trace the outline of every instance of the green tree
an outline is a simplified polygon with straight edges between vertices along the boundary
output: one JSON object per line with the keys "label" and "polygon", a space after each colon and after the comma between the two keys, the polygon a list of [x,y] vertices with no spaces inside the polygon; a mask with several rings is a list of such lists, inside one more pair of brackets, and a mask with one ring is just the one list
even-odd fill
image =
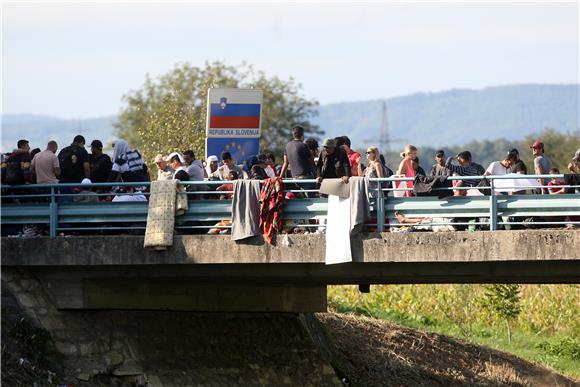
{"label": "green tree", "polygon": [[505,321],[507,326],[508,342],[511,343],[511,327],[510,322],[516,318],[520,313],[522,309],[520,297],[520,286],[513,284],[493,284],[484,286],[485,289],[484,294],[479,301],[480,305],[492,315]]}
{"label": "green tree", "polygon": [[203,155],[205,150],[205,137],[207,98],[208,89],[214,87],[243,88],[256,88],[264,91],[260,143],[261,149],[281,154],[287,141],[291,138],[291,127],[295,124],[301,124],[307,127],[308,134],[317,137],[323,133],[317,126],[310,124],[309,120],[317,114],[318,102],[314,99],[309,99],[302,95],[302,86],[292,78],[284,80],[275,76],[271,77],[247,64],[243,63],[239,66],[229,66],[220,62],[206,63],[204,67],[196,67],[186,63],[177,64],[171,71],[155,79],[147,75],[143,86],[139,89],[131,91],[124,96],[125,106],[120,113],[116,126],[118,135],[143,152],[149,162],[158,153],[167,153],[178,150],[193,149],[197,155]]}

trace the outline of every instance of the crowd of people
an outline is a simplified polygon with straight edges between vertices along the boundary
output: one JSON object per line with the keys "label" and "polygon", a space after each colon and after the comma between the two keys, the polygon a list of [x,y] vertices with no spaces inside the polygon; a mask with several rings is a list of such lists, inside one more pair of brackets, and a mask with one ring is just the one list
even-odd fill
{"label": "crowd of people", "polygon": [[[153,159],[157,170],[152,173],[148,169],[145,159],[139,150],[131,148],[125,140],[120,139],[114,142],[112,157],[103,152],[103,142],[94,139],[90,144],[90,153],[85,149],[86,141],[82,135],[75,136],[71,144],[58,151],[58,143],[49,140],[45,150],[35,149],[31,151],[28,140],[19,140],[16,149],[8,154],[2,154],[2,184],[8,185],[78,183],[80,188],[59,190],[65,193],[73,192],[82,193],[74,201],[88,201],[111,200],[116,201],[147,200],[140,187],[125,188],[121,195],[91,195],[106,192],[116,186],[83,188],[83,185],[94,183],[147,182],[153,177],[159,180],[177,179],[181,181],[223,181],[222,185],[191,185],[189,190],[216,191],[212,198],[231,199],[233,187],[232,181],[239,179],[265,179],[275,177],[321,181],[330,178],[338,178],[347,184],[352,176],[363,176],[373,178],[396,176],[411,178],[418,176],[464,176],[469,178],[453,182],[454,196],[468,195],[469,188],[479,186],[482,180],[476,176],[516,174],[560,174],[559,170],[545,153],[545,146],[539,139],[529,145],[534,157],[533,169],[529,169],[521,159],[517,149],[510,149],[502,160],[494,161],[486,168],[472,160],[472,154],[467,150],[447,158],[443,150],[437,151],[429,174],[419,165],[418,148],[412,145],[406,145],[400,155],[401,159],[396,168],[390,169],[377,146],[369,146],[364,157],[352,148],[351,140],[346,136],[324,139],[321,149],[316,138],[305,139],[305,128],[297,124],[292,129],[292,139],[286,144],[282,164],[278,166],[274,154],[259,154],[251,157],[242,165],[237,165],[230,152],[224,151],[219,155],[209,155],[205,161],[197,159],[193,150],[175,151],[167,155],[157,154]],[[558,179],[538,179],[538,184],[545,187],[535,190],[540,194],[563,194],[571,191],[561,187],[565,183]],[[571,159],[568,169],[570,173],[580,174],[580,148]],[[304,196],[315,197],[316,184],[309,182],[296,186],[305,190]],[[410,180],[407,184],[396,186],[406,188],[403,195],[412,196],[413,184]],[[526,193],[522,190],[509,193]]]}
{"label": "crowd of people", "polygon": [[[461,176],[504,175],[509,173],[528,174],[553,174],[558,170],[546,154],[544,145],[539,139],[530,145],[534,158],[533,170],[529,170],[521,159],[517,149],[510,149],[502,160],[494,161],[486,168],[472,160],[472,154],[467,150],[446,158],[444,150],[437,151],[429,174],[419,165],[418,148],[407,144],[401,154],[401,160],[394,171],[386,165],[385,159],[376,146],[368,147],[365,157],[351,148],[351,140],[346,136],[324,139],[321,150],[317,140],[313,138],[305,139],[305,129],[297,124],[292,129],[292,140],[286,144],[282,165],[277,165],[274,154],[261,154],[250,157],[242,166],[237,165],[230,152],[224,151],[219,155],[209,155],[205,161],[198,160],[193,150],[176,151],[167,155],[159,154],[154,157],[154,162],[157,167],[156,180],[178,179],[182,181],[226,180],[255,178],[264,179],[276,176],[295,179],[316,179],[319,183],[326,178],[341,178],[346,184],[351,176],[365,176],[373,179],[395,175],[407,177],[422,176]],[[144,158],[139,150],[131,148],[125,140],[120,139],[114,142],[112,158],[103,151],[103,143],[99,140],[93,140],[90,145],[90,154],[85,148],[85,137],[77,135],[71,144],[58,152],[58,143],[49,140],[45,150],[35,149],[31,151],[28,140],[19,140],[15,150],[7,154],[2,154],[2,183],[7,185],[73,183],[142,182],[151,181],[151,175]],[[570,173],[580,173],[580,148],[568,166]],[[460,184],[472,187],[478,185],[480,179],[466,179]],[[548,182],[540,178],[539,183],[546,187],[537,193],[549,194]]]}

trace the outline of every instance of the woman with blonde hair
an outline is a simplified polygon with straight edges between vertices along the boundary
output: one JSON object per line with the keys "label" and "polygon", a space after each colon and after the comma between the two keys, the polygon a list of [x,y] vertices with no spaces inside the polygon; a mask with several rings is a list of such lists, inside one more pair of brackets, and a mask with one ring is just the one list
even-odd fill
{"label": "woman with blonde hair", "polygon": [[376,146],[372,146],[367,149],[366,154],[369,164],[367,168],[366,167],[363,174],[360,162],[358,166],[358,176],[364,176],[370,178],[380,178],[384,177],[384,169],[382,164],[380,160],[380,154],[379,150]]}
{"label": "woman with blonde hair", "polygon": [[408,177],[414,177],[414,170],[411,162],[417,158],[417,153],[418,149],[413,145],[407,144],[404,149],[400,154],[402,159],[397,170],[397,175],[404,175]]}
{"label": "woman with blonde hair", "polygon": [[[374,146],[370,146],[366,152],[366,156],[369,162],[368,167],[364,169],[364,174],[362,168],[361,163],[358,164],[358,175],[363,176],[369,178],[378,178],[387,177],[386,174],[385,167],[381,162],[379,149]],[[369,182],[369,190],[372,197],[377,197],[377,192],[378,182]]]}
{"label": "woman with blonde hair", "polygon": [[[397,170],[397,175],[402,175],[406,177],[415,177],[415,169],[413,163],[417,158],[417,153],[418,149],[413,145],[407,144],[401,154],[402,159]],[[406,181],[406,188],[413,188],[413,181]],[[408,197],[413,195],[411,191],[405,191],[404,196]]]}

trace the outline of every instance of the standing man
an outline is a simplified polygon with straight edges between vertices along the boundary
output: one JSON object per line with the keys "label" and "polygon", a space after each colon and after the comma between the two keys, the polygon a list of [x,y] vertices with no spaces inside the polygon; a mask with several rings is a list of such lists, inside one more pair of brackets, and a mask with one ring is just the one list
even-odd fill
{"label": "standing man", "polygon": [[200,160],[196,160],[195,155],[193,150],[186,150],[183,154],[187,167],[186,169],[191,181],[200,181],[204,180],[204,171],[202,162]]}
{"label": "standing man", "polygon": [[516,161],[512,167],[512,172],[515,173],[523,174],[527,174],[527,167],[523,161],[519,158],[519,152],[515,147],[508,152],[514,155],[516,159]]}
{"label": "standing man", "polygon": [[305,141],[305,143],[309,150],[314,161],[316,161],[319,156],[320,153],[318,141],[314,138],[310,138]]}
{"label": "standing man", "polygon": [[491,162],[483,175],[488,176],[492,175],[494,176],[501,175],[505,175],[511,173],[515,164],[517,160],[515,154],[511,152],[508,152],[503,160]]}
{"label": "standing man", "polygon": [[37,184],[57,184],[61,173],[60,167],[56,153],[58,146],[56,141],[49,141],[46,150],[36,154],[32,160],[31,165],[31,169],[32,175],[36,177]]}
{"label": "standing man", "polygon": [[111,172],[112,168],[112,162],[109,156],[102,152],[103,145],[100,140],[93,140],[91,143],[91,154],[89,158],[90,163],[91,167],[91,181],[94,183],[98,183],[107,182]]}
{"label": "standing man", "polygon": [[342,147],[345,151],[349,160],[350,165],[353,176],[358,176],[358,167],[360,163],[361,156],[358,152],[351,150],[351,142],[348,136],[342,136],[342,143],[343,141]]}
{"label": "standing man", "polygon": [[344,183],[348,185],[349,179],[352,175],[350,163],[345,151],[342,147],[337,147],[334,139],[326,138],[323,143],[323,151],[318,160],[316,167],[318,175],[317,180],[319,184],[324,178],[341,178]]}
{"label": "standing man", "polygon": [[29,141],[24,139],[22,139],[17,142],[17,149],[6,155],[2,161],[2,183],[7,184],[14,185],[27,184],[31,182],[31,176],[30,165],[31,161]]}
{"label": "standing man", "polygon": [[435,162],[436,162],[432,167],[431,171],[430,176],[448,176],[450,175],[450,171],[445,166],[445,155],[444,150],[438,150],[436,153],[435,158]]}
{"label": "standing man", "polygon": [[71,145],[61,150],[58,156],[61,172],[61,182],[66,183],[81,183],[84,178],[90,178],[91,174],[89,158],[88,152],[84,148],[86,142],[82,135],[77,135],[74,139]]}
{"label": "standing man", "polygon": [[[544,144],[540,140],[536,140],[530,147],[532,151],[534,158],[534,173],[538,175],[549,174],[550,169],[552,166],[552,162],[550,158],[544,155]],[[537,189],[535,193],[549,194],[548,188],[543,188],[541,189]],[[548,183],[543,179],[541,178],[537,180],[541,185],[545,185]]]}
{"label": "standing man", "polygon": [[292,128],[292,140],[288,142],[285,149],[284,160],[280,174],[283,178],[288,168],[290,168],[292,178],[297,179],[311,179],[315,178],[314,163],[311,153],[308,147],[304,142],[304,127],[297,125]]}

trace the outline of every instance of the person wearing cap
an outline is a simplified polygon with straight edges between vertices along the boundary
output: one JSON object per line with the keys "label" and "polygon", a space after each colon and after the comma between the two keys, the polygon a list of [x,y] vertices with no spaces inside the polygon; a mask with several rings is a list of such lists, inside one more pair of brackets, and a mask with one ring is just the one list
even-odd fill
{"label": "person wearing cap", "polygon": [[73,197],[73,202],[78,203],[96,203],[99,201],[98,198],[97,193],[92,191],[91,187],[86,186],[92,184],[91,180],[87,178],[83,179],[79,188],[74,188],[73,191],[78,194]]}
{"label": "person wearing cap", "polygon": [[217,156],[215,155],[209,155],[207,159],[205,165],[205,169],[204,176],[206,179],[214,173],[218,168],[219,164],[219,160]]}
{"label": "person wearing cap", "polygon": [[154,160],[155,163],[157,167],[157,181],[169,180],[173,179],[174,171],[168,164],[165,160],[163,155],[161,154],[157,154]]}
{"label": "person wearing cap", "polygon": [[[550,158],[544,155],[544,144],[540,140],[536,140],[530,145],[534,158],[534,173],[538,175],[549,174],[549,171],[552,166],[552,162]],[[541,189],[537,189],[535,193],[550,194],[546,187]],[[538,183],[542,185],[546,185],[547,181],[543,178],[538,179]]]}
{"label": "person wearing cap", "polygon": [[567,165],[569,166],[567,166],[569,170],[572,174],[580,174],[580,149],[578,149],[575,153],[574,157],[572,158],[572,162]]}
{"label": "person wearing cap", "polygon": [[342,147],[337,147],[334,139],[326,138],[323,143],[323,151],[320,156],[316,165],[316,171],[318,175],[317,182],[319,183],[326,178],[341,178],[346,185],[352,175],[349,159],[346,154],[346,153]]}
{"label": "person wearing cap", "polygon": [[102,142],[99,140],[93,140],[91,143],[91,155],[90,153],[89,158],[91,169],[91,178],[92,182],[97,183],[105,182],[107,181],[112,169],[112,162],[110,157],[106,154],[102,152],[103,146]]}
{"label": "person wearing cap", "polygon": [[436,152],[435,159],[435,163],[432,167],[430,174],[430,176],[448,176],[450,175],[450,171],[445,166],[445,155],[444,150],[439,150]]}

